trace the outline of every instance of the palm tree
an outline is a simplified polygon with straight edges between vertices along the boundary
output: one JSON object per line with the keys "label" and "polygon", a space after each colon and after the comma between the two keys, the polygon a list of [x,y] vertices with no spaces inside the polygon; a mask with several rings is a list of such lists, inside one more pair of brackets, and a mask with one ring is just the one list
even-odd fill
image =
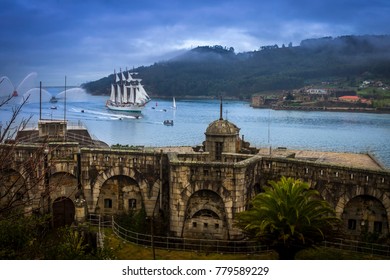
{"label": "palm tree", "polygon": [[335,212],[328,202],[320,198],[318,191],[311,189],[308,184],[298,179],[288,178],[283,177],[278,181],[269,181],[270,187],[265,187],[265,192],[256,195],[251,202],[249,210],[242,212],[237,215],[238,221],[237,225],[241,228],[250,236],[263,243],[270,245],[279,255],[279,259],[294,259],[297,252],[303,249],[314,246],[322,241],[326,238],[336,235],[339,219],[335,217]]}

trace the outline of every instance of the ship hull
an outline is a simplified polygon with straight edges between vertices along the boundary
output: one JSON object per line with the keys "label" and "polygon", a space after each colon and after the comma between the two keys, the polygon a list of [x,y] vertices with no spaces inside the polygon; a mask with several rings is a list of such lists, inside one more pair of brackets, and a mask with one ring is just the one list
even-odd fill
{"label": "ship hull", "polygon": [[141,113],[144,108],[144,106],[135,105],[131,104],[127,104],[118,106],[119,105],[106,104],[107,108],[114,111],[128,112],[133,113]]}

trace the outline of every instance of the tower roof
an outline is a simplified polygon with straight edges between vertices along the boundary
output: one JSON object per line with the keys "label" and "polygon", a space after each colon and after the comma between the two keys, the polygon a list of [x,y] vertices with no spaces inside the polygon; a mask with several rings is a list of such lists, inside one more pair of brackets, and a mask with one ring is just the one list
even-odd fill
{"label": "tower roof", "polygon": [[229,136],[238,135],[240,129],[234,124],[226,120],[220,119],[209,124],[209,125],[205,132],[206,136]]}

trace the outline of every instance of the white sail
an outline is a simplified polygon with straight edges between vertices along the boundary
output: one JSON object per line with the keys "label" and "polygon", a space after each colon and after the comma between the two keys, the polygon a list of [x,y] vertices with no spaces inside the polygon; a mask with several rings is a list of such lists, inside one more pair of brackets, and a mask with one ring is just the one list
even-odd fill
{"label": "white sail", "polygon": [[121,89],[119,84],[117,84],[117,90],[116,103],[120,104],[122,102],[122,98]]}
{"label": "white sail", "polygon": [[123,103],[127,103],[128,101],[128,96],[127,91],[128,93],[126,85],[124,83],[123,86],[122,101]]}
{"label": "white sail", "polygon": [[146,103],[150,101],[150,98],[141,84],[139,84],[139,86],[137,88],[137,92],[136,101],[134,102],[139,103],[143,104]]}
{"label": "white sail", "polygon": [[128,72],[128,77],[127,82],[131,82],[133,79],[130,72]]}
{"label": "white sail", "polygon": [[173,97],[173,107],[172,105],[173,109],[175,109],[177,108],[176,104],[175,97]]}
{"label": "white sail", "polygon": [[131,85],[127,88],[129,88],[130,94],[128,100],[129,102],[133,103],[134,101],[134,86]]}
{"label": "white sail", "polygon": [[115,89],[114,84],[111,84],[111,89],[110,100],[111,102],[115,102],[116,101],[115,96]]}
{"label": "white sail", "polygon": [[121,73],[122,77],[122,81],[126,81],[125,77],[123,72]]}
{"label": "white sail", "polygon": [[120,80],[118,74],[115,74],[115,81],[117,84]]}

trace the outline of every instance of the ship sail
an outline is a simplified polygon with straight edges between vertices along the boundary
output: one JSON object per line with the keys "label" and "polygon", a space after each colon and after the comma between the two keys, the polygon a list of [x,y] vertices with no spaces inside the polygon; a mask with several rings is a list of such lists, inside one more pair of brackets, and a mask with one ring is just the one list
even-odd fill
{"label": "ship sail", "polygon": [[120,86],[121,85],[117,84],[117,88],[116,103],[119,104],[120,104],[122,100],[120,99],[122,99],[122,95]]}
{"label": "ship sail", "polygon": [[122,102],[124,103],[128,103],[127,92],[127,88],[125,84],[123,84],[123,92],[122,97],[123,95]]}
{"label": "ship sail", "polygon": [[111,88],[110,101],[112,102],[116,102],[116,98],[115,96],[116,94],[114,84],[111,84]]}
{"label": "ship sail", "polygon": [[141,83],[141,79],[137,79],[132,76],[138,73],[122,72],[121,70],[119,74],[114,72],[114,82],[111,86],[110,98],[107,100],[106,105],[110,110],[130,112],[139,113],[143,110],[145,106],[151,99]]}
{"label": "ship sail", "polygon": [[177,108],[176,104],[175,97],[173,97],[173,103],[172,108],[175,110]]}

